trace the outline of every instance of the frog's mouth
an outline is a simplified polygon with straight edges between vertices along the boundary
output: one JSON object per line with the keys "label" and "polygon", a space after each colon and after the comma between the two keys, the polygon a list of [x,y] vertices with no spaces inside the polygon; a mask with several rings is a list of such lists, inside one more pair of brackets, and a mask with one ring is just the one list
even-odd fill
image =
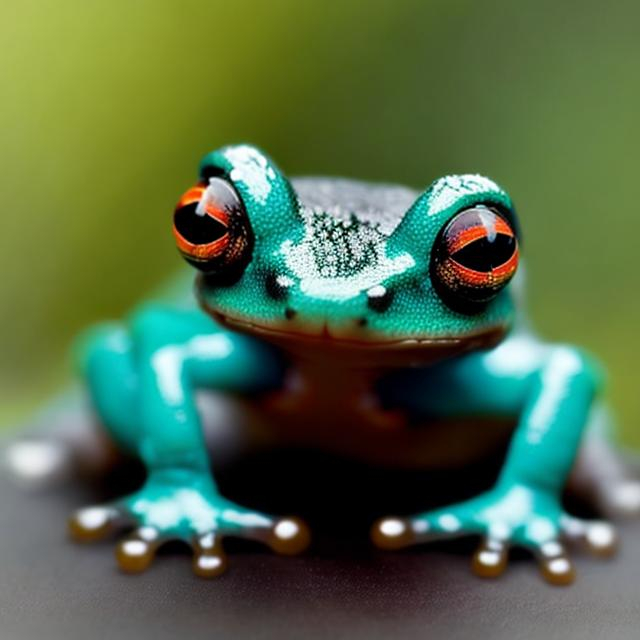
{"label": "frog's mouth", "polygon": [[394,336],[386,336],[376,333],[359,331],[342,327],[338,329],[326,323],[306,329],[283,324],[273,325],[263,325],[246,319],[231,316],[203,304],[204,309],[221,324],[233,330],[259,337],[287,351],[303,353],[307,356],[317,358],[337,358],[344,357],[348,360],[366,361],[370,359],[380,363],[420,364],[437,360],[467,351],[488,348],[498,343],[504,336],[508,329],[508,325],[495,325],[475,332],[453,337],[443,336],[408,337]]}

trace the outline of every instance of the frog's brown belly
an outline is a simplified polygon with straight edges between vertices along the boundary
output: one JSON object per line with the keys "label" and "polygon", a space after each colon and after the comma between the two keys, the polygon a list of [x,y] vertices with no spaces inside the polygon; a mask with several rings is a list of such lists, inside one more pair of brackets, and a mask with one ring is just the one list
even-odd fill
{"label": "frog's brown belly", "polygon": [[423,420],[415,421],[398,412],[384,412],[377,408],[350,404],[340,406],[331,401],[298,403],[292,398],[275,397],[256,402],[235,401],[233,411],[234,429],[239,428],[252,445],[261,446],[311,449],[356,459],[362,462],[389,468],[449,470],[480,462],[504,450],[514,427],[514,422],[497,419],[479,418]]}

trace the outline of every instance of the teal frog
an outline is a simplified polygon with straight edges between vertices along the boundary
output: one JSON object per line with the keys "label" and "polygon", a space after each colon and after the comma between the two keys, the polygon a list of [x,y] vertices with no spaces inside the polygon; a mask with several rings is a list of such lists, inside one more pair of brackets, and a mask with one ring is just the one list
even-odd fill
{"label": "teal frog", "polygon": [[129,573],[145,570],[164,541],[180,538],[194,547],[193,570],[202,577],[219,575],[227,565],[220,541],[227,535],[261,540],[283,555],[303,552],[311,539],[305,523],[296,517],[276,517],[237,505],[220,494],[215,481],[215,451],[209,452],[195,395],[207,389],[234,397],[257,428],[283,442],[302,444],[388,467],[459,468],[509,443],[495,486],[471,499],[409,516],[389,515],[372,524],[371,537],[377,547],[392,549],[443,538],[476,535],[482,540],[471,565],[480,576],[497,576],[505,569],[511,545],[533,551],[547,580],[566,585],[575,577],[566,542],[579,542],[597,554],[609,554],[615,546],[615,531],[605,520],[585,521],[566,512],[560,497],[571,475],[582,475],[603,513],[637,510],[639,485],[606,444],[597,427],[606,411],[600,397],[602,370],[590,356],[574,346],[546,344],[532,333],[518,304],[519,229],[512,200],[495,182],[474,174],[439,178],[422,194],[405,187],[320,178],[287,179],[268,157],[252,146],[227,146],[203,157],[196,185],[178,201],[172,230],[180,253],[196,270],[197,307],[141,306],[126,325],[105,325],[90,331],[82,343],[83,370],[94,407],[115,444],[141,459],[148,475],[141,489],[113,503],[81,509],[70,520],[70,530],[77,539],[97,539],[127,522],[134,530],[117,547],[118,564]]}

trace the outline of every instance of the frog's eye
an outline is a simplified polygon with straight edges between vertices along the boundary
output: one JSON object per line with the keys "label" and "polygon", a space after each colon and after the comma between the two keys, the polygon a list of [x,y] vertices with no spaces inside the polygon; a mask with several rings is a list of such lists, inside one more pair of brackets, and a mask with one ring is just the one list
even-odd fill
{"label": "frog's eye", "polygon": [[482,206],[476,206],[459,212],[442,230],[436,240],[431,260],[431,277],[437,292],[448,306],[458,311],[473,313],[497,296],[515,274],[519,255],[517,239],[514,230],[508,221],[495,210]]}
{"label": "frog's eye", "polygon": [[173,233],[179,250],[187,262],[210,276],[219,276],[223,279],[238,277],[246,266],[250,257],[253,241],[253,236],[246,211],[239,195],[227,181],[218,177],[209,178],[208,184],[199,184],[190,189],[182,196],[175,209],[173,221]]}

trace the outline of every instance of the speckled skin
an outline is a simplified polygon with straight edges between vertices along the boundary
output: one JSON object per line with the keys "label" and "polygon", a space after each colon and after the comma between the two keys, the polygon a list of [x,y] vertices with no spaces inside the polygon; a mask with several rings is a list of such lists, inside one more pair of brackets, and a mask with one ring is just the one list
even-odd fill
{"label": "speckled skin", "polygon": [[[251,259],[238,280],[223,283],[200,274],[196,284],[201,309],[185,310],[155,306],[140,307],[126,326],[97,327],[84,341],[84,372],[96,409],[116,443],[142,458],[149,475],[142,489],[114,504],[83,509],[71,520],[72,533],[81,538],[101,536],[124,517],[139,527],[117,550],[121,567],[132,572],[146,568],[160,542],[177,537],[194,544],[194,570],[203,577],[220,573],[226,564],[219,542],[224,534],[258,538],[284,554],[300,552],[309,540],[305,525],[295,518],[278,519],[234,505],[217,493],[194,396],[199,388],[227,391],[243,399],[255,421],[284,441],[303,442],[383,464],[434,467],[460,466],[489,452],[511,437],[508,453],[495,488],[469,501],[407,518],[388,517],[373,525],[372,538],[378,546],[392,548],[445,536],[480,535],[483,541],[473,566],[480,575],[496,576],[504,569],[509,545],[520,545],[537,553],[545,576],[554,583],[569,583],[574,575],[562,541],[567,537],[582,539],[593,551],[608,552],[613,546],[613,531],[605,522],[587,523],[565,513],[560,498],[600,391],[602,374],[589,356],[573,346],[544,344],[527,330],[524,318],[516,313],[510,284],[473,314],[453,310],[435,289],[430,272],[433,247],[444,225],[463,210],[476,206],[496,207],[516,227],[511,198],[491,180],[473,175],[444,177],[420,194],[403,187],[318,178],[289,182],[272,161],[252,146],[224,147],[204,157],[200,176],[218,175],[229,181],[242,199],[255,239]],[[516,426],[495,436],[468,426],[492,419]],[[438,431],[434,424],[467,424]]]}

